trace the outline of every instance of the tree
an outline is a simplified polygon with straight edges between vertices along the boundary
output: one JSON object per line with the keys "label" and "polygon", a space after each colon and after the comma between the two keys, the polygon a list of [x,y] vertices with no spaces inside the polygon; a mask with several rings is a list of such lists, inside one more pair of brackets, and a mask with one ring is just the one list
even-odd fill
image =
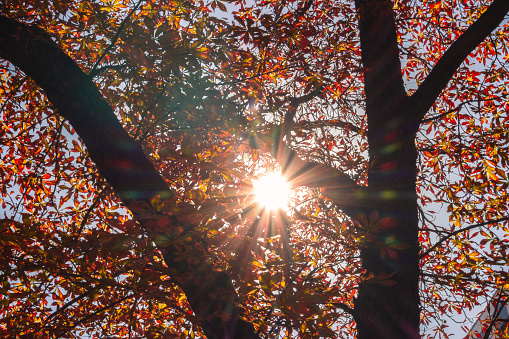
{"label": "tree", "polygon": [[[0,17],[0,55],[2,61],[2,212],[2,334],[30,337],[72,337],[86,333],[100,337],[193,337],[205,334],[207,338],[309,337],[418,338],[420,326],[448,334],[441,318],[481,303],[481,297],[507,286],[507,189],[508,59],[507,0],[480,1],[264,1],[254,4],[245,3],[162,1],[75,1],[36,2],[19,0],[2,2]],[[296,191],[290,212],[258,209],[251,196],[253,176],[278,166]],[[451,224],[435,224],[426,205],[436,202],[448,207]],[[237,10],[224,19],[220,14],[235,5]]]}

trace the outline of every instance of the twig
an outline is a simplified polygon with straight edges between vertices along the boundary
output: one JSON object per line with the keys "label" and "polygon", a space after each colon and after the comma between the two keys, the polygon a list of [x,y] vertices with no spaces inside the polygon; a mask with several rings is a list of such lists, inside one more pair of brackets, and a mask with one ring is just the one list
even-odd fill
{"label": "twig", "polygon": [[84,298],[96,289],[98,288],[96,287],[92,287],[85,292],[78,296],[74,298],[61,307],[56,309],[53,313],[48,316],[43,322],[45,324],[52,318],[54,317],[69,307],[73,304],[79,301]]}
{"label": "twig", "polygon": [[106,70],[110,70],[121,69],[125,68],[129,65],[125,64],[121,64],[117,65],[107,65],[100,67],[97,68],[89,73],[89,76],[93,78],[97,75]]}
{"label": "twig", "polygon": [[445,237],[441,239],[434,245],[420,256],[421,259],[425,257],[431,252],[433,251],[444,242],[456,235],[463,232],[477,227],[481,227],[486,225],[500,222],[504,221],[509,220],[509,216],[481,223],[468,226],[460,229],[449,234]]}
{"label": "twig", "polygon": [[111,48],[115,45],[119,38],[121,32],[123,28],[132,14],[136,11],[142,2],[144,0],[140,0],[130,11],[119,27],[109,46],[105,49],[99,58],[95,63],[92,68],[89,74],[92,78],[96,73],[96,70],[98,66],[102,60]]}
{"label": "twig", "polygon": [[91,318],[104,311],[124,301],[133,297],[135,295],[128,295],[107,305],[94,312],[83,318],[74,324],[69,328],[69,330],[73,330],[74,329],[79,325]]}
{"label": "twig", "polygon": [[112,187],[108,187],[104,189],[95,197],[93,204],[89,207],[80,225],[80,227],[77,233],[78,236],[80,236],[83,229],[88,220],[93,209],[95,209],[98,205],[100,201],[104,196],[112,191],[111,188]]}

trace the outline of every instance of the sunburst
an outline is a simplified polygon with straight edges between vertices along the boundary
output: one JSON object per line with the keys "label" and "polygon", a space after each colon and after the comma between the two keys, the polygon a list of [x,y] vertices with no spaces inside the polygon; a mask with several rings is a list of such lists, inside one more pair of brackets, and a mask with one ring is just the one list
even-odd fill
{"label": "sunburst", "polygon": [[278,210],[287,208],[291,191],[290,185],[286,181],[279,172],[273,172],[260,177],[256,180],[253,181],[254,197],[258,204],[270,210]]}

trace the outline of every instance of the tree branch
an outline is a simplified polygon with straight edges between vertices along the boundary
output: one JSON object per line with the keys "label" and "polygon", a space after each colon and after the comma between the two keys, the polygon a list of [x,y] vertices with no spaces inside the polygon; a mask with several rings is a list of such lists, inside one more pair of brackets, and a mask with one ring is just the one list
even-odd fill
{"label": "tree branch", "polygon": [[509,220],[509,216],[481,223],[468,226],[465,227],[453,232],[442,238],[430,248],[420,256],[421,259],[425,257],[443,243],[452,237],[463,232],[477,227],[481,227],[487,225],[504,221]]}
{"label": "tree branch", "polygon": [[144,154],[141,145],[134,141],[123,128],[110,107],[89,77],[39,28],[21,24],[4,16],[0,16],[0,56],[16,65],[42,88],[53,105],[58,108],[58,113],[68,120],[83,140],[91,157],[97,165],[100,173],[111,185],[124,203],[128,204],[133,199],[149,201],[155,195],[161,195],[162,199],[172,197],[173,193],[169,189],[164,181]]}
{"label": "tree branch", "polygon": [[16,87],[9,92],[9,94],[4,100],[1,106],[0,107],[0,113],[4,111],[5,107],[6,107],[10,100],[18,91],[21,88],[28,78],[29,77],[25,76],[19,82]]}
{"label": "tree branch", "polygon": [[[44,31],[37,27],[25,25],[0,14],[0,57],[9,61],[18,67],[41,87],[52,104],[64,118],[69,121],[85,144],[91,158],[95,162],[100,173],[108,182],[119,197],[126,206],[137,205],[130,203],[143,201],[149,207],[150,201],[155,195],[165,199],[175,196],[164,180],[146,157],[140,144],[130,137],[124,129],[90,77],[82,71],[76,63],[58,47]],[[180,276],[180,285],[188,298],[190,304],[207,336],[213,338],[231,337],[257,338],[253,325],[239,318],[241,311],[237,305],[235,288],[225,273],[212,270],[205,265],[208,261],[206,249],[192,253],[200,259],[198,264],[189,263],[185,260],[177,262],[174,261],[176,249],[169,234],[180,225],[178,220],[175,216],[162,215],[165,226],[154,230],[150,223],[154,220],[141,221],[142,225],[163,254],[166,264]],[[187,231],[192,232],[195,226],[186,224]],[[135,217],[140,217],[140,211],[132,210]],[[225,320],[223,314],[227,314],[231,317]],[[223,296],[217,300],[216,295]],[[80,320],[75,326],[84,321]]]}
{"label": "tree branch", "polygon": [[297,152],[288,146],[281,136],[281,126],[273,126],[273,132],[268,139],[266,135],[261,137],[264,148],[270,150],[274,158],[280,164],[282,173],[290,185],[294,187],[304,186],[310,188],[317,188],[321,189],[324,195],[329,198],[341,209],[352,217],[356,218],[364,193],[367,188],[359,185],[348,175],[339,170],[324,164],[301,159]]}
{"label": "tree branch", "polygon": [[89,73],[89,76],[93,78],[104,71],[109,70],[114,70],[126,68],[129,65],[125,64],[121,64],[117,65],[106,65],[95,69]]}
{"label": "tree branch", "polygon": [[[469,100],[462,102],[456,107],[455,108],[440,114],[433,116],[429,118],[425,119],[422,120],[422,123],[426,123],[432,121],[441,119],[441,118],[449,115],[450,114],[458,112],[463,106],[467,104],[472,102],[476,102],[478,100]],[[491,98],[489,99],[485,99],[487,100],[491,100]]]}
{"label": "tree branch", "polygon": [[338,119],[331,119],[329,120],[305,121],[300,121],[294,124],[294,128],[299,129],[312,129],[324,127],[338,127],[357,134],[363,134],[362,129],[355,125],[351,123]]}
{"label": "tree branch", "polygon": [[319,86],[312,91],[306,94],[299,97],[292,97],[288,100],[288,104],[289,108],[284,117],[284,120],[282,126],[282,130],[279,139],[283,140],[283,137],[286,137],[286,140],[289,141],[291,132],[293,129],[294,124],[294,120],[298,107],[302,104],[311,101],[322,93],[322,90]]}
{"label": "tree branch", "polygon": [[69,328],[69,330],[75,329],[76,327],[104,311],[115,306],[120,303],[126,300],[134,297],[134,293],[123,297],[115,301],[114,301],[107,305],[88,315],[78,321]]}
{"label": "tree branch", "polygon": [[333,306],[335,306],[339,308],[345,312],[355,317],[356,313],[354,309],[343,303],[337,302],[338,303],[333,303]]}
{"label": "tree branch", "polygon": [[[303,160],[296,151],[289,147],[287,142],[291,131],[295,124],[293,120],[298,106],[311,100],[322,93],[321,88],[317,88],[304,96],[294,97],[288,100],[289,110],[284,118],[283,124],[279,125],[274,124],[270,125],[270,131],[266,134],[259,134],[258,137],[263,149],[268,150],[281,167],[282,173],[290,185],[294,187],[304,186],[310,188],[317,188],[321,189],[324,195],[329,198],[340,208],[346,213],[355,218],[359,210],[363,194],[366,188],[357,184],[350,176],[330,166],[316,162]],[[342,123],[338,120],[334,120],[336,125],[340,125],[346,128],[347,123]],[[308,127],[304,121],[298,124],[310,128],[314,127],[312,121]],[[287,138],[286,142],[284,139],[285,135]],[[318,124],[323,122],[319,121]]]}
{"label": "tree branch", "polygon": [[93,211],[99,204],[104,197],[111,192],[111,188],[110,187],[106,187],[97,195],[96,196],[92,204],[87,210],[80,224],[80,226],[77,232],[77,236],[81,236],[81,231],[82,233],[83,229],[88,222],[88,219]]}
{"label": "tree branch", "polygon": [[505,296],[505,301],[502,302],[502,298],[504,297],[503,290],[504,289],[501,289],[495,305],[495,313],[492,318],[493,318],[490,323],[487,329],[483,338],[483,339],[487,339],[491,338],[491,333],[495,324],[499,319],[499,317],[508,301],[509,301],[509,296]]}
{"label": "tree branch", "polygon": [[97,288],[99,287],[95,286],[86,291],[80,295],[74,298],[65,304],[58,308],[51,314],[44,319],[43,324],[47,324],[49,320],[50,320],[54,317],[60,313],[64,311],[75,303],[86,297],[95,290],[99,289]]}
{"label": "tree branch", "polygon": [[295,12],[296,16],[303,16],[310,8],[313,2],[313,0],[308,0],[301,6],[303,7],[299,7],[299,9]]}
{"label": "tree branch", "polygon": [[438,96],[461,64],[468,56],[502,21],[509,10],[509,1],[505,0],[494,0],[487,10],[456,40],[442,56],[424,81],[417,90],[411,97],[411,107],[415,108],[413,112],[417,114],[416,118],[421,120],[429,109],[433,104]]}

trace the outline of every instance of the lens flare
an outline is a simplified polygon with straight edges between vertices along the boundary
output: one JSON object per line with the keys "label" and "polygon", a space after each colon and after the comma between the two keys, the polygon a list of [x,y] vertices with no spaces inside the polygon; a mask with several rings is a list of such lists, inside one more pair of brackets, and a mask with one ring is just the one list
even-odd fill
{"label": "lens flare", "polygon": [[291,192],[290,186],[279,173],[274,172],[253,181],[254,193],[255,198],[258,203],[268,209],[272,210],[285,209],[288,205],[289,199]]}

